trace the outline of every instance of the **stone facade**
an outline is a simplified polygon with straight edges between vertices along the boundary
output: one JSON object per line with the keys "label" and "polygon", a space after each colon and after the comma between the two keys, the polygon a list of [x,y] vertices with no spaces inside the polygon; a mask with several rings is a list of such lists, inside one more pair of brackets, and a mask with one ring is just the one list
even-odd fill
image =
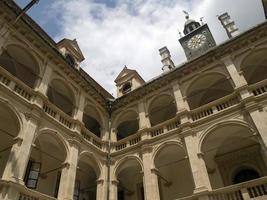
{"label": "stone facade", "polygon": [[234,200],[265,199],[267,195],[267,156],[267,68],[266,64],[267,42],[267,23],[265,22],[179,67],[175,67],[158,78],[143,84],[119,98],[115,99],[80,68],[71,65],[57,48],[57,44],[36,24],[26,15],[13,24],[19,9],[13,1],[4,0],[0,2],[0,181],[0,199],[7,200],[77,200],[172,200],[176,199],[183,200]]}

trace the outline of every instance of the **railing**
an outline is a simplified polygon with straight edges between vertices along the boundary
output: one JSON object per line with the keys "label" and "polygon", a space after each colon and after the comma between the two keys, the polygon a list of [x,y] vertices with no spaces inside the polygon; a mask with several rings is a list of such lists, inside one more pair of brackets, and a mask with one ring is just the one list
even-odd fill
{"label": "railing", "polygon": [[122,150],[128,147],[136,145],[140,142],[141,142],[141,133],[137,133],[137,134],[132,135],[121,140],[115,143],[115,150],[118,151]]}
{"label": "railing", "polygon": [[267,92],[267,80],[262,80],[264,81],[261,81],[255,84],[250,86],[250,89],[254,96],[259,96]]}
{"label": "railing", "polygon": [[[19,196],[19,200],[56,200],[56,198],[52,197],[34,190],[32,190],[23,185],[9,181],[0,180],[0,189],[1,187],[3,192],[4,190],[4,188],[10,188],[8,187],[14,188],[17,192],[18,190]],[[0,192],[1,194],[1,190]],[[1,195],[3,195],[2,193]]]}
{"label": "railing", "polygon": [[151,128],[150,132],[149,130],[150,137],[155,137],[161,135],[178,128],[180,124],[180,120],[178,115],[178,118],[177,116],[173,118],[157,125]]}
{"label": "railing", "polygon": [[81,133],[84,139],[88,142],[100,149],[104,148],[103,147],[102,142],[102,140],[96,136],[90,131],[85,127],[83,125]]}
{"label": "railing", "polygon": [[0,84],[2,84],[7,87],[11,90],[25,99],[29,101],[31,101],[33,96],[34,91],[28,86],[20,80],[19,79],[15,77],[7,71],[0,66]]}
{"label": "railing", "polygon": [[239,99],[237,95],[236,94],[232,94],[212,102],[206,105],[191,111],[191,116],[193,121],[196,121],[214,114],[222,111],[235,105],[239,103]]}
{"label": "railing", "polygon": [[44,99],[43,107],[43,111],[53,118],[55,119],[62,124],[67,127],[71,129],[73,126],[73,122],[74,120],[69,116],[62,111],[53,104],[49,102],[50,101]]}
{"label": "railing", "polygon": [[206,196],[208,200],[266,200],[267,198],[267,177],[262,177],[264,178],[261,178],[242,183],[225,187],[223,188],[213,190],[209,192],[205,192],[205,194],[196,194],[192,196],[176,199],[179,200],[194,200],[199,199],[204,196]]}

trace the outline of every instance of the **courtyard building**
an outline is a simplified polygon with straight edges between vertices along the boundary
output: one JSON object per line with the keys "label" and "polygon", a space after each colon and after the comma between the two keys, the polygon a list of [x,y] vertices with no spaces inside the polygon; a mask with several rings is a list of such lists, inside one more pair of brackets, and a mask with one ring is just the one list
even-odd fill
{"label": "courtyard building", "polygon": [[[64,39],[57,43],[26,14],[15,20],[22,10],[14,1],[2,0],[0,4],[0,200],[198,200],[267,200],[267,22],[262,23],[243,33],[238,34],[222,44],[217,45],[207,24],[200,23],[186,15],[183,36],[179,39],[188,61],[178,67],[174,64],[167,46],[160,49],[163,74],[146,83],[138,72],[125,66],[115,81],[117,88],[117,98],[110,94],[79,66],[84,57],[76,40]],[[267,11],[267,2],[263,1]]]}

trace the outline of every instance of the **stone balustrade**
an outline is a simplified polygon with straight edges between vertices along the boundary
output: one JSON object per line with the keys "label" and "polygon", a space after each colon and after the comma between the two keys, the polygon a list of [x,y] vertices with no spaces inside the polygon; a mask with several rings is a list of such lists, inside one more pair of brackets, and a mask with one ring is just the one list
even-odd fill
{"label": "stone balustrade", "polygon": [[217,189],[211,191],[193,195],[188,197],[176,199],[179,200],[195,200],[204,199],[203,197],[207,197],[205,199],[210,200],[263,200],[267,199],[267,176],[265,177],[264,177],[246,182]]}
{"label": "stone balustrade", "polygon": [[[19,200],[56,200],[56,198],[49,196],[31,189],[30,189],[23,185],[16,183],[10,181],[0,180],[0,192],[3,196],[4,192],[2,191],[6,191],[11,188],[15,191],[17,191],[19,196]],[[16,195],[15,192],[14,195]]]}
{"label": "stone balustrade", "polygon": [[103,148],[103,144],[102,140],[95,135],[95,134],[90,131],[84,126],[83,125],[81,132],[82,135],[85,140],[89,143],[102,150]]}
{"label": "stone balustrade", "polygon": [[261,95],[267,93],[267,80],[263,80],[263,81],[257,83],[250,86],[249,85],[250,90],[253,94],[255,97],[256,95],[256,97]]}

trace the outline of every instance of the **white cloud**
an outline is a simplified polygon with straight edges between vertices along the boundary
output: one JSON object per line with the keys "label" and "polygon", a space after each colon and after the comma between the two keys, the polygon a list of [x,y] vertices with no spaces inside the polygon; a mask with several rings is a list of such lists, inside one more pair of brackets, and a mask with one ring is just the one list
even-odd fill
{"label": "white cloud", "polygon": [[86,59],[83,64],[83,68],[105,88],[115,95],[115,85],[114,80],[125,64],[126,65],[135,69],[140,73],[143,78],[147,80],[153,78],[161,73],[161,64],[158,49],[166,45],[171,52],[174,62],[178,65],[186,59],[178,41],[178,27],[182,32],[184,21],[184,16],[181,10],[190,10],[192,16],[198,19],[203,16],[208,23],[217,41],[221,42],[226,39],[226,35],[215,15],[228,11],[242,31],[263,20],[263,13],[261,10],[261,0],[215,0],[179,0],[117,0],[114,8],[109,7],[104,4],[97,3],[92,0],[57,0],[52,7],[53,14],[61,13],[60,23],[62,28],[56,39],[58,40],[64,37],[77,39]]}

